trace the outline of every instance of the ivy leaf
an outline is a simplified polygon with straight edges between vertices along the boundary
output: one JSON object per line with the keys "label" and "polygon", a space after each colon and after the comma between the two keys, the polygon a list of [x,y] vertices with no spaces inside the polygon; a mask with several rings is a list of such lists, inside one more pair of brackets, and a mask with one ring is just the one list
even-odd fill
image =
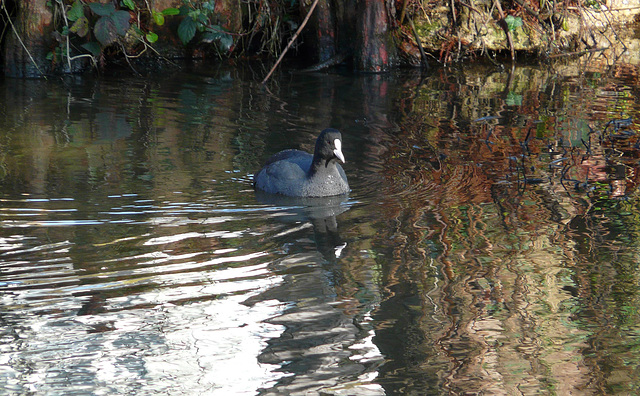
{"label": "ivy leaf", "polygon": [[83,6],[81,2],[77,0],[77,1],[74,2],[72,6],[67,13],[67,19],[71,21],[76,21],[80,18],[84,17],[84,13]]}
{"label": "ivy leaf", "polygon": [[90,3],[88,4],[93,13],[94,12],[97,15],[102,17],[111,15],[115,13],[115,6],[111,3],[104,4],[98,3]]}
{"label": "ivy leaf", "polygon": [[155,11],[152,12],[153,19],[156,25],[161,26],[163,25],[165,21],[163,13]]}
{"label": "ivy leaf", "polygon": [[124,36],[128,30],[130,25],[129,21],[130,21],[131,16],[128,11],[120,10],[110,16],[113,20],[115,25],[117,34]]}
{"label": "ivy leaf", "polygon": [[89,30],[89,23],[88,19],[84,16],[81,17],[75,21],[69,30],[74,33],[75,33],[80,37],[84,37],[88,34]]}
{"label": "ivy leaf", "polygon": [[97,20],[94,27],[94,34],[96,38],[102,46],[106,46],[114,42],[117,38],[117,31],[115,21],[110,17],[105,16]]}
{"label": "ivy leaf", "polygon": [[203,35],[203,41],[211,42],[216,41],[218,42],[218,46],[219,48],[228,52],[233,45],[234,41],[232,36],[224,32],[222,28],[218,25],[214,25],[207,28],[207,32]]}
{"label": "ivy leaf", "polygon": [[162,10],[162,14],[165,16],[179,15],[180,14],[180,10],[176,8],[169,8]]}
{"label": "ivy leaf", "polygon": [[196,23],[190,16],[186,16],[182,21],[178,27],[178,36],[183,43],[185,45],[192,40],[195,35],[196,31]]}
{"label": "ivy leaf", "polygon": [[513,31],[518,27],[522,26],[523,22],[521,17],[513,17],[512,15],[508,15],[504,20],[507,25],[507,27],[509,31]]}
{"label": "ivy leaf", "polygon": [[202,4],[202,8],[212,13],[215,11],[215,1],[213,0],[209,0],[211,1],[207,1]]}
{"label": "ivy leaf", "polygon": [[152,32],[149,32],[146,34],[146,38],[149,43],[153,43],[157,41],[158,40],[158,36],[156,33]]}
{"label": "ivy leaf", "polygon": [[135,5],[133,1],[134,0],[122,0],[122,3],[131,10],[134,11],[135,9]]}
{"label": "ivy leaf", "polygon": [[223,49],[228,52],[232,47],[234,43],[233,37],[228,34],[224,34],[220,37],[219,41],[221,49]]}
{"label": "ivy leaf", "polygon": [[85,49],[89,52],[94,56],[99,56],[101,52],[101,48],[99,44],[95,41],[91,41],[82,45],[81,47]]}
{"label": "ivy leaf", "polygon": [[196,21],[200,23],[196,25],[199,31],[204,31],[209,21],[207,15],[204,15],[206,14],[201,12],[197,14]]}

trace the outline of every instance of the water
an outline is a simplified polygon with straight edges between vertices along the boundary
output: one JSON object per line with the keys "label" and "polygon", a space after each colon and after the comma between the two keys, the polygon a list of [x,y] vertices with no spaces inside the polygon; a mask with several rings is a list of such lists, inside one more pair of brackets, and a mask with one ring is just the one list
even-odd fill
{"label": "water", "polygon": [[[0,384],[5,394],[158,394],[179,395],[332,394],[337,395],[432,394],[635,394],[640,388],[639,170],[638,97],[636,69],[624,65],[607,69],[571,64],[569,68],[519,67],[512,71],[480,66],[433,71],[428,75],[406,70],[389,75],[279,74],[264,90],[257,83],[262,72],[246,68],[195,69],[149,77],[80,77],[63,81],[2,81],[0,90],[0,272]],[[254,193],[250,177],[271,153],[290,147],[310,150],[319,131],[329,126],[342,130],[351,194],[345,199],[289,200]]]}

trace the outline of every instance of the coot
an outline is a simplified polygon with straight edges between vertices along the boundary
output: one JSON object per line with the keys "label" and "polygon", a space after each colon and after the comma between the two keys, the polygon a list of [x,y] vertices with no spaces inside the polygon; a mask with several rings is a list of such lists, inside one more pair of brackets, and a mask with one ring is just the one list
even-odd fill
{"label": "coot", "polygon": [[254,182],[255,188],[269,193],[298,197],[319,197],[345,194],[349,192],[349,186],[345,172],[338,162],[344,163],[345,159],[341,150],[342,146],[342,137],[340,132],[335,129],[329,128],[322,131],[316,141],[314,155],[302,151],[293,149],[281,151],[268,159],[264,167],[255,175]]}

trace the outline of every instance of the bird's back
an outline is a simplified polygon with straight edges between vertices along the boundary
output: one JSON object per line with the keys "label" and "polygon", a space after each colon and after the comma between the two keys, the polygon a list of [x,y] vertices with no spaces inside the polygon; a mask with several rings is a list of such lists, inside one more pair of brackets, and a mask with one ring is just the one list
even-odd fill
{"label": "bird's back", "polygon": [[299,195],[298,191],[302,191],[303,186],[307,180],[308,171],[310,169],[313,157],[308,153],[298,150],[286,150],[278,153],[269,158],[263,168],[255,177],[255,187],[266,192],[294,196]]}

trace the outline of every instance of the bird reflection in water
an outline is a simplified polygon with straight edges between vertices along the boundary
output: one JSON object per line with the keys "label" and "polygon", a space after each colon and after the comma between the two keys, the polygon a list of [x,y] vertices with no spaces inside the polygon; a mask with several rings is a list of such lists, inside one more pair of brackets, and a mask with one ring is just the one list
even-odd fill
{"label": "bird reflection in water", "polygon": [[[300,232],[301,226],[312,224],[316,251],[289,249],[289,253],[272,264],[271,270],[284,276],[284,282],[246,301],[245,304],[251,305],[261,301],[274,300],[289,304],[289,308],[282,315],[269,319],[269,323],[285,326],[285,331],[277,338],[269,340],[258,358],[261,363],[279,365],[286,376],[271,388],[262,390],[260,394],[298,394],[319,392],[339,385],[338,378],[360,378],[376,371],[377,364],[375,358],[367,364],[341,364],[353,358],[354,350],[350,346],[367,343],[362,339],[369,336],[358,324],[362,311],[343,309],[342,304],[350,304],[341,300],[338,283],[342,273],[338,259],[345,259],[347,243],[339,236],[337,216],[350,209],[347,195],[317,198],[297,198],[257,193],[257,200],[283,210],[273,218],[286,224],[296,225],[277,235],[287,236],[290,243],[303,243],[304,238],[296,238],[288,234]],[[381,356],[375,347],[370,356]],[[378,394],[369,389],[367,394]],[[359,389],[362,383],[353,386]]]}

